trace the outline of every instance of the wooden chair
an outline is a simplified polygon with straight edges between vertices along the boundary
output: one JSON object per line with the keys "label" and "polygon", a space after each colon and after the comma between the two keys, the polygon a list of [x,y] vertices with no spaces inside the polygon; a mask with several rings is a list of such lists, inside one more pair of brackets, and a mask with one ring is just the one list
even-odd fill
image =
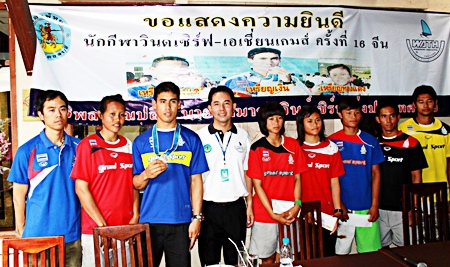
{"label": "wooden chair", "polygon": [[322,221],[321,216],[321,206],[320,201],[315,201],[311,202],[305,202],[301,209],[299,218],[289,226],[281,224],[278,225],[279,229],[279,243],[281,248],[283,237],[288,237],[290,240],[291,249],[293,250],[294,260],[303,260],[323,257]]}
{"label": "wooden chair", "polygon": [[[402,210],[403,224],[404,242],[405,246],[440,241],[445,241],[449,240],[449,223],[447,193],[447,182],[440,182],[438,183],[407,184],[403,185],[403,193]],[[410,210],[414,210],[412,218],[411,236],[410,237],[408,213]]]}
{"label": "wooden chair", "polygon": [[[64,267],[65,265],[64,240],[64,236],[52,236],[48,237],[25,238],[5,239],[3,240],[2,257],[2,267],[9,267],[10,257],[10,249],[13,249],[13,254],[12,258],[14,267],[22,266],[26,267],[31,266],[39,266]],[[22,251],[22,257],[23,263],[19,265],[19,251]]]}
{"label": "wooden chair", "polygon": [[[146,266],[153,267],[152,251],[151,247],[150,228],[148,223],[138,224],[116,226],[94,227],[94,241],[95,263],[95,267],[101,267],[101,256],[106,266],[118,267],[120,266],[127,267],[127,257],[132,267],[140,266],[141,267]],[[110,260],[110,250],[112,254],[112,263]],[[120,251],[121,264],[119,264],[119,253]]]}

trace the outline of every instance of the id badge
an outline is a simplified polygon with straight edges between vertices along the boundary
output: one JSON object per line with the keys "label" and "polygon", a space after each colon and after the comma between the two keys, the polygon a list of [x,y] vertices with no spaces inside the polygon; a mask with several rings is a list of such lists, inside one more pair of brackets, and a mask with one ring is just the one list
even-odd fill
{"label": "id badge", "polygon": [[222,182],[228,182],[229,180],[228,169],[226,168],[222,169],[221,170],[221,178]]}

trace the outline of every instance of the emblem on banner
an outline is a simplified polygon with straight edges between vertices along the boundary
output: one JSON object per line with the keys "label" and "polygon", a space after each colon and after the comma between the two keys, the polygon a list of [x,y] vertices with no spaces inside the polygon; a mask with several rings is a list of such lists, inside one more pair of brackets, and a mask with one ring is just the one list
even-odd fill
{"label": "emblem on banner", "polygon": [[47,60],[56,60],[64,56],[68,53],[70,46],[71,35],[71,31],[66,22],[62,17],[56,14],[52,13],[44,12],[46,13],[34,14],[32,16],[36,33],[36,35],[41,47],[44,52],[46,56]]}
{"label": "emblem on banner", "polygon": [[421,62],[431,62],[435,60],[440,57],[445,47],[445,40],[434,40],[429,38],[432,36],[432,32],[430,28],[427,23],[423,20],[421,20],[421,25],[422,33],[418,35],[422,38],[418,39],[406,39],[406,44],[409,51],[412,56],[417,60]]}

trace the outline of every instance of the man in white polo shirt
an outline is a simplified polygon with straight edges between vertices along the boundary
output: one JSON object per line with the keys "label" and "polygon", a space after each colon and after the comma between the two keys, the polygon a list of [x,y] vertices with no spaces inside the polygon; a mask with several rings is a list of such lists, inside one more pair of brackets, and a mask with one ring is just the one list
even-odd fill
{"label": "man in white polo shirt", "polygon": [[247,131],[234,125],[231,120],[236,107],[235,98],[231,89],[225,86],[218,86],[210,90],[208,97],[208,108],[214,119],[212,123],[197,132],[202,142],[210,170],[209,172],[203,173],[203,186],[204,190],[203,201],[203,214],[205,218],[199,238],[199,255],[202,266],[220,263],[222,247],[225,264],[236,265],[238,257],[235,247],[227,238],[231,238],[238,246],[242,246],[241,240],[245,242],[246,234],[246,228],[251,226],[254,220],[252,206],[252,181],[245,174],[248,167],[248,155],[251,143]]}

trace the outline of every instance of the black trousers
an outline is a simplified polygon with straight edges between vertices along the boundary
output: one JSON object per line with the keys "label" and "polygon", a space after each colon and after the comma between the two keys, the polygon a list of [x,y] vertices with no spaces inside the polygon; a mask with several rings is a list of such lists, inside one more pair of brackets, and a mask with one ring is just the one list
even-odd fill
{"label": "black trousers", "polygon": [[322,234],[324,253],[324,257],[333,256],[337,255],[336,254],[335,252],[335,248],[337,237],[337,232],[333,233],[335,234],[330,235],[331,231],[324,229],[322,229]]}
{"label": "black trousers", "polygon": [[163,252],[165,256],[165,262],[167,267],[191,267],[191,260],[189,247],[190,243],[189,235],[188,233],[189,223],[185,224],[151,224],[150,229],[153,259],[153,266],[159,266],[162,259]]}
{"label": "black trousers", "polygon": [[221,256],[221,251],[223,248],[223,253],[225,264],[230,265],[236,265],[238,256],[235,246],[227,238],[231,238],[239,247],[243,247],[241,241],[245,243],[246,235],[246,225],[247,219],[245,202],[243,198],[240,198],[234,202],[222,203],[217,203],[209,201],[203,201],[203,208],[202,208],[205,219],[202,223],[200,236],[198,242],[199,247],[198,248],[201,266],[216,264],[220,262]]}

